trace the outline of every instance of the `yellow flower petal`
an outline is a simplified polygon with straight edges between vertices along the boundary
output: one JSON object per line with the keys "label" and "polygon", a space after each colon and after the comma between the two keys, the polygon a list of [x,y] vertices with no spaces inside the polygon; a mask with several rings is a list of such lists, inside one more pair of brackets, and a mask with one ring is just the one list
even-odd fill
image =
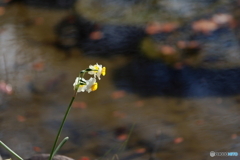
{"label": "yellow flower petal", "polygon": [[104,77],[106,74],[106,67],[103,67],[101,73]]}
{"label": "yellow flower petal", "polygon": [[93,91],[97,90],[98,86],[98,83],[94,83],[91,87],[92,92]]}

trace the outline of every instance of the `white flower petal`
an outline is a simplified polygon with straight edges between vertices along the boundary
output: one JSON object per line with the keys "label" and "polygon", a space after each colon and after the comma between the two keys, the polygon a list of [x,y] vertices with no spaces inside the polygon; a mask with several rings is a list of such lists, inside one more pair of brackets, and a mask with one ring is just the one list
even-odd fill
{"label": "white flower petal", "polygon": [[90,65],[89,68],[93,70],[98,70],[96,71],[91,71],[87,72],[91,75],[94,75],[94,78],[98,77],[99,81],[101,78],[100,77],[102,73],[102,69],[103,69],[102,65],[100,65],[97,63],[94,65]]}
{"label": "white flower petal", "polygon": [[92,90],[92,86],[96,83],[96,79],[91,77],[88,81],[88,83],[86,87],[86,90],[89,94]]}

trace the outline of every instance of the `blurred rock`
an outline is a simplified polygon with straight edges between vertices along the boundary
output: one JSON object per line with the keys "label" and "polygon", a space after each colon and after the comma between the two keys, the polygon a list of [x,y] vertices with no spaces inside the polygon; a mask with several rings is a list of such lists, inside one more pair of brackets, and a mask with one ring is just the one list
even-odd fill
{"label": "blurred rock", "polygon": [[[39,154],[35,155],[28,159],[26,160],[48,160],[48,159],[50,155],[48,154]],[[60,155],[55,155],[53,158],[53,160],[75,160],[66,156]]]}
{"label": "blurred rock", "polygon": [[65,49],[69,49],[72,47],[74,47],[80,44],[86,39],[87,39],[91,32],[94,30],[95,24],[80,17],[75,15],[70,15],[64,19],[60,22],[59,22],[55,28],[55,32],[57,36],[57,44],[60,48]]}

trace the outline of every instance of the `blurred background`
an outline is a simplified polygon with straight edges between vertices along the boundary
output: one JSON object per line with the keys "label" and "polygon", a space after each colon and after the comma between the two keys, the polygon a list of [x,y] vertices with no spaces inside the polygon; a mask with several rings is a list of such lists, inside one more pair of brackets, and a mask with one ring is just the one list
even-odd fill
{"label": "blurred background", "polygon": [[[58,153],[78,160],[108,159],[131,160],[175,160],[180,159],[193,160],[205,160],[212,159],[209,155],[210,151],[221,152],[240,152],[240,55],[239,51],[240,29],[239,22],[240,14],[239,10],[240,0],[210,0],[193,1],[187,0],[60,0],[0,0],[0,139],[26,160],[36,154],[50,153],[56,134],[62,119],[73,94],[73,82],[80,71],[96,63],[101,64],[107,68],[107,75],[99,81],[99,90],[89,93],[79,93],[73,105],[63,130],[62,137],[71,137]],[[0,155],[4,158],[15,158],[1,146]],[[215,157],[215,159],[223,159],[227,157]]]}

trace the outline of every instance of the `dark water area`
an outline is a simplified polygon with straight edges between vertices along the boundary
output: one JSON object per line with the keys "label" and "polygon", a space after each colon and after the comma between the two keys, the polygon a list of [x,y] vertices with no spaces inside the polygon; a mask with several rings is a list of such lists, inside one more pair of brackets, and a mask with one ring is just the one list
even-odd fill
{"label": "dark water area", "polygon": [[[130,160],[173,160],[184,159],[188,160],[229,159],[236,159],[240,157],[210,157],[210,152],[240,152],[240,99],[239,94],[240,90],[239,27],[237,10],[229,11],[229,3],[216,9],[213,4],[222,2],[217,0],[205,1],[196,3],[185,0],[180,4],[173,0],[169,1],[148,1],[149,6],[155,5],[174,15],[185,17],[184,23],[174,24],[170,20],[165,22],[138,24],[139,19],[135,19],[133,24],[113,21],[111,12],[99,12],[108,23],[94,19],[87,19],[88,15],[79,15],[78,9],[74,10],[71,1],[58,0],[49,2],[25,0],[21,2],[17,1],[0,5],[0,139],[23,158],[28,159],[37,154],[49,153],[65,112],[73,94],[73,83],[80,71],[96,63],[101,64],[107,68],[107,75],[100,78],[98,91],[88,93],[78,93],[64,127],[61,138],[68,136],[69,140],[58,153],[77,160],[98,159],[105,160],[109,159]],[[121,3],[122,7],[141,5],[144,1],[108,1],[102,3],[111,3],[109,6]],[[215,10],[196,16],[194,8],[198,9],[195,5],[211,7]],[[3,159],[11,158],[15,159],[7,150],[0,146],[0,154]],[[179,10],[179,6],[188,4],[185,10]],[[97,5],[92,9],[99,9]],[[143,47],[146,41],[147,47]]]}
{"label": "dark water area", "polygon": [[118,88],[130,92],[138,94],[142,96],[166,96],[189,97],[226,96],[230,96],[234,95],[239,94],[239,89],[240,85],[239,81],[240,77],[240,68],[222,69],[215,69],[195,68],[186,66],[181,69],[175,69],[167,65],[160,61],[152,60],[148,59],[145,57],[140,57],[138,59],[115,71],[115,74],[113,80]]}
{"label": "dark water area", "polygon": [[81,44],[85,54],[88,56],[106,56],[108,57],[113,56],[118,54],[125,55],[131,55],[138,54],[140,51],[139,45],[141,41],[144,37],[145,35],[143,29],[139,27],[129,26],[105,25],[107,26],[102,26],[101,30],[104,34],[105,37],[103,39],[96,41],[90,40],[86,41]]}

